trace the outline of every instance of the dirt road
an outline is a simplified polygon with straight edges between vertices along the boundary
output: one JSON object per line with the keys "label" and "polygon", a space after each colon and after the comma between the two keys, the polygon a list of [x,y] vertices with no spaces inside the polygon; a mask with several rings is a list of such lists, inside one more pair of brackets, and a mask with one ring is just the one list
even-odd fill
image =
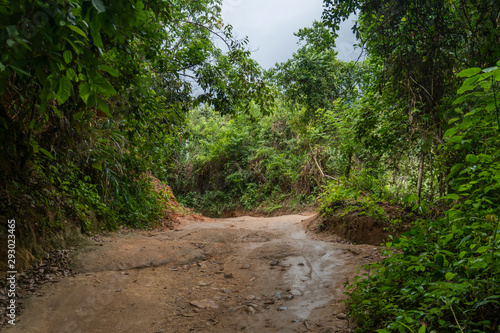
{"label": "dirt road", "polygon": [[351,332],[345,317],[344,305],[338,302],[342,298],[344,283],[355,275],[359,266],[377,259],[378,252],[374,246],[345,244],[319,239],[305,232],[307,216],[292,215],[270,218],[244,217],[187,222],[177,230],[141,232],[127,231],[113,234],[91,244],[77,254],[73,262],[78,274],[54,284],[47,284],[35,295],[25,300],[24,309],[16,325],[5,330],[10,333],[21,332],[79,333],[108,332],[301,332]]}

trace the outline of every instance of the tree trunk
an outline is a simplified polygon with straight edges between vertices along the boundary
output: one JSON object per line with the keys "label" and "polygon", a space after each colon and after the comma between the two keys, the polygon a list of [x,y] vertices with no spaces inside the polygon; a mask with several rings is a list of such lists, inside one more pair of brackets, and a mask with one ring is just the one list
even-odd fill
{"label": "tree trunk", "polygon": [[349,180],[352,165],[352,161],[353,153],[352,148],[349,152],[348,159],[348,163],[345,174],[346,179]]}
{"label": "tree trunk", "polygon": [[419,167],[419,171],[417,187],[418,204],[420,205],[421,203],[421,194],[423,179],[424,170],[425,156],[424,150],[422,148],[420,162]]}
{"label": "tree trunk", "polygon": [[432,148],[429,155],[430,169],[431,167],[430,173],[431,183],[430,196],[430,200],[429,200],[431,203],[434,202],[435,192],[435,178],[434,165],[434,161],[432,153]]}

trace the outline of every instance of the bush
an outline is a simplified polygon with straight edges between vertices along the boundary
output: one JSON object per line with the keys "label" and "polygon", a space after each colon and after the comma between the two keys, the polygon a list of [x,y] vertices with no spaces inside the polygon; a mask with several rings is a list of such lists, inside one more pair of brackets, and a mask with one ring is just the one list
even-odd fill
{"label": "bush", "polygon": [[461,107],[457,109],[457,117],[450,120],[450,128],[445,132],[446,143],[443,147],[443,158],[461,161],[452,167],[448,176],[451,192],[442,198],[453,204],[444,217],[436,220],[423,221],[402,237],[387,244],[389,257],[380,263],[369,266],[370,273],[366,273],[350,286],[350,316],[358,322],[357,332],[375,331],[380,333],[389,332],[495,332],[500,330],[500,249],[498,207],[500,203],[499,178],[500,165],[499,106],[495,97],[498,92],[500,69],[495,67],[485,70],[474,68],[463,71],[458,76],[467,77],[455,103]]}

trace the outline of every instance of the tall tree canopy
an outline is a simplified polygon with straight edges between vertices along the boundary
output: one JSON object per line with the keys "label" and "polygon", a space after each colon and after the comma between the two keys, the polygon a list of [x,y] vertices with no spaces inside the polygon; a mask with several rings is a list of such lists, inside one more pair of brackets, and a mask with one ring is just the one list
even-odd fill
{"label": "tall tree canopy", "polygon": [[55,176],[61,169],[74,170],[82,180],[87,176],[95,183],[102,198],[111,205],[120,205],[127,210],[124,194],[136,190],[131,190],[142,172],[156,168],[168,169],[169,151],[179,139],[186,113],[192,106],[201,103],[212,105],[222,112],[231,113],[249,106],[251,99],[264,104],[267,98],[267,88],[261,78],[261,70],[245,48],[246,41],[233,38],[231,26],[224,23],[221,16],[222,0],[175,1],[115,0],[20,1],[2,0],[0,6],[0,133],[1,148],[0,177],[4,186],[11,188],[13,179],[27,184],[35,169],[54,176],[62,182],[64,177]]}

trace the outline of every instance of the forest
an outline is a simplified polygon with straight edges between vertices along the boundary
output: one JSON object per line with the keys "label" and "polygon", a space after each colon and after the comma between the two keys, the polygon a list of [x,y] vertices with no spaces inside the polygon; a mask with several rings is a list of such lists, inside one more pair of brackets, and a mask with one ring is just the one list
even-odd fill
{"label": "forest", "polygon": [[[38,257],[51,248],[63,247],[74,232],[92,234],[125,226],[137,229],[153,229],[164,216],[164,207],[172,194],[154,192],[152,176],[169,185],[180,203],[210,217],[237,210],[270,213],[313,206],[323,218],[326,230],[329,216],[354,209],[371,216],[383,215],[382,204],[397,205],[413,216],[411,222],[392,219],[388,223],[406,230],[385,242],[384,260],[373,264],[348,288],[349,317],[356,322],[356,332],[499,332],[500,326],[500,1],[490,0],[385,0],[324,0],[323,16],[295,33],[300,46],[290,59],[265,71],[252,57],[247,38],[237,39],[230,24],[221,18],[222,0],[198,0],[194,1],[118,0],[0,0],[0,232],[6,235],[8,218],[23,220],[16,231],[18,247],[26,249],[26,256]],[[357,14],[354,30],[364,54],[358,61],[339,61],[335,41],[340,23]]]}

